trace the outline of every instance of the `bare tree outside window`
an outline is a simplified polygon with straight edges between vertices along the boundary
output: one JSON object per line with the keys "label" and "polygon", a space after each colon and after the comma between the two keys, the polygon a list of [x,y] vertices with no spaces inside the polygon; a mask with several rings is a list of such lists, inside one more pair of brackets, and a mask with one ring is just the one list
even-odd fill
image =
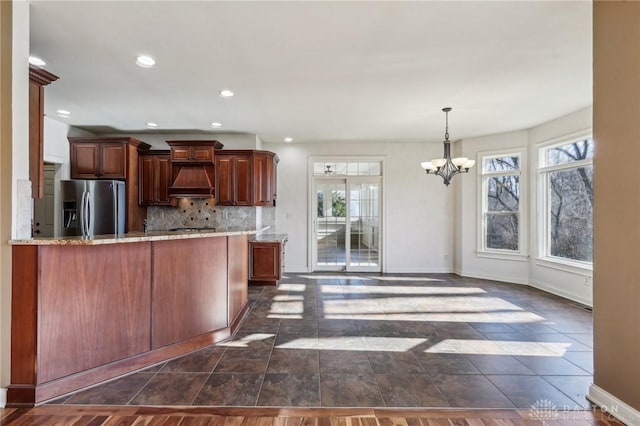
{"label": "bare tree outside window", "polygon": [[593,258],[593,167],[590,161],[593,157],[594,149],[592,138],[546,149],[546,156],[547,166],[567,166],[546,171],[548,208],[548,254],[552,256],[581,261],[592,262]]}
{"label": "bare tree outside window", "polygon": [[485,248],[491,250],[519,251],[520,203],[520,158],[517,154],[501,157],[488,157],[483,159],[483,174],[487,175],[483,179],[485,202],[485,210],[484,214],[485,226]]}

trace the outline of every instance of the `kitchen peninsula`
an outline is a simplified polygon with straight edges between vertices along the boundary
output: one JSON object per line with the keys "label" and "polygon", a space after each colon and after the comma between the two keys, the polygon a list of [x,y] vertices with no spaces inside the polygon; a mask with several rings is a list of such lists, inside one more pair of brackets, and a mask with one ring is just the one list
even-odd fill
{"label": "kitchen peninsula", "polygon": [[81,388],[140,369],[212,344],[230,336],[247,310],[248,254],[248,236],[265,230],[252,228],[220,228],[213,230],[136,232],[122,235],[106,235],[93,238],[72,237],[13,240],[11,383],[8,393],[8,402],[13,405],[34,405]]}

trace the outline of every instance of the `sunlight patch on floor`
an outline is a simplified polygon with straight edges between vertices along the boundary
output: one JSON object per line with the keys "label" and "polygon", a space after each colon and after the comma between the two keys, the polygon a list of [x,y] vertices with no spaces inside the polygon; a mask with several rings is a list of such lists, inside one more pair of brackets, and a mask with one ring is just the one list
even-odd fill
{"label": "sunlight patch on floor", "polygon": [[435,287],[413,286],[371,286],[367,285],[351,286],[334,285],[320,284],[321,293],[326,294],[392,294],[396,295],[407,294],[434,295],[456,294],[461,295],[486,294],[486,291],[480,288],[474,287]]}
{"label": "sunlight patch on floor", "polygon": [[350,316],[354,319],[364,319],[369,320],[375,318],[402,321],[468,322],[495,323],[520,323],[543,322],[545,318],[521,308],[500,298],[490,297],[456,296],[449,297],[431,296],[419,297],[393,297],[349,299],[327,299],[322,301],[320,315],[325,318],[338,319]]}
{"label": "sunlight patch on floor", "polygon": [[[421,344],[427,342],[427,338],[409,338],[379,337],[375,338],[367,337],[367,344],[365,347],[363,338],[356,336],[338,336],[334,337],[308,338],[301,337],[276,345],[275,348],[282,349],[306,349],[329,350],[362,351],[404,352],[408,351]],[[370,347],[370,339],[376,339],[371,341]]]}
{"label": "sunlight patch on floor", "polygon": [[374,280],[383,281],[408,281],[431,282],[441,282],[445,280],[440,279],[431,278],[425,277],[411,277],[389,276],[384,276],[368,276],[367,278]]}
{"label": "sunlight patch on floor", "polygon": [[281,283],[277,288],[278,291],[285,291],[304,292],[306,289],[306,284],[285,283]]}
{"label": "sunlight patch on floor", "polygon": [[300,275],[301,278],[309,279],[314,280],[336,280],[334,279],[343,280],[371,280],[371,278],[364,277],[360,276],[350,275],[326,275]]}
{"label": "sunlight patch on floor", "polygon": [[250,347],[251,343],[257,342],[271,338],[276,336],[275,334],[261,333],[257,333],[244,336],[238,339],[226,342],[221,342],[217,344],[218,346],[233,347],[238,347],[243,348]]}
{"label": "sunlight patch on floor", "polygon": [[501,341],[479,340],[453,339],[446,339],[435,344],[426,350],[427,353],[443,353],[485,355],[537,356],[554,357],[563,356],[572,343],[554,342],[545,342],[544,347],[540,342],[524,341]]}

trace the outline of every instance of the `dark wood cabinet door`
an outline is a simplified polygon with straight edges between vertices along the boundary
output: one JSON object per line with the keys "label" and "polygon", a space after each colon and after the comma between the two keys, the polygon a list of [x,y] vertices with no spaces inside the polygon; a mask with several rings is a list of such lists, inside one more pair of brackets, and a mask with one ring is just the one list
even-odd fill
{"label": "dark wood cabinet door", "polygon": [[234,205],[234,190],[233,165],[235,156],[231,155],[223,155],[219,154],[216,155],[215,164],[216,169],[215,174],[216,179],[215,183],[216,199],[215,201],[217,205],[225,205],[229,206]]}
{"label": "dark wood cabinet door", "polygon": [[43,173],[44,175],[43,150],[43,128],[44,106],[44,90],[43,86],[34,81],[30,80],[29,85],[29,173],[32,186],[32,197],[36,199],[42,198],[44,188]]}
{"label": "dark wood cabinet door", "polygon": [[100,144],[100,158],[99,177],[103,179],[126,179],[126,150],[127,146],[121,143],[116,143],[114,144]]}
{"label": "dark wood cabinet door", "polygon": [[139,197],[138,202],[142,205],[149,205],[155,203],[155,188],[154,181],[155,175],[154,170],[155,168],[154,163],[155,158],[152,156],[139,156]]}
{"label": "dark wood cabinet door", "polygon": [[175,162],[191,162],[191,147],[171,147],[171,160]]}
{"label": "dark wood cabinet door", "polygon": [[144,205],[171,205],[171,200],[169,196],[169,189],[171,174],[171,162],[168,154],[152,154],[153,150],[139,156],[139,204]]}
{"label": "dark wood cabinet door", "polygon": [[277,163],[275,159],[275,158],[271,161],[272,167],[270,173],[270,178],[271,184],[270,188],[271,192],[271,205],[275,206],[276,205],[277,193]]}
{"label": "dark wood cabinet door", "polygon": [[243,156],[239,155],[235,157],[234,166],[234,193],[235,205],[242,206],[250,206],[252,201],[251,198],[251,168],[252,164],[251,155]]}
{"label": "dark wood cabinet door", "polygon": [[258,281],[278,281],[281,277],[281,263],[280,256],[282,252],[281,244],[276,242],[251,242],[250,247],[250,279]]}
{"label": "dark wood cabinet door", "polygon": [[212,163],[214,158],[214,146],[191,146],[191,159],[195,162]]}
{"label": "dark wood cabinet door", "polygon": [[157,196],[156,201],[158,205],[171,205],[171,199],[169,195],[169,190],[171,175],[171,162],[169,156],[157,156],[157,174],[156,172],[157,180]]}
{"label": "dark wood cabinet door", "polygon": [[44,143],[43,139],[44,135],[44,86],[56,81],[58,77],[45,70],[29,64],[29,97],[28,101],[29,111],[29,176],[32,186],[32,198],[39,199],[43,197],[44,189],[43,175],[44,173],[44,156],[43,149]]}
{"label": "dark wood cabinet door", "polygon": [[252,178],[253,194],[252,204],[256,206],[266,206],[270,205],[270,193],[269,162],[272,161],[270,156],[261,154],[254,154],[252,166],[253,168]]}
{"label": "dark wood cabinet door", "polygon": [[99,145],[95,143],[71,143],[71,150],[70,160],[71,164],[71,179],[90,179],[99,177]]}

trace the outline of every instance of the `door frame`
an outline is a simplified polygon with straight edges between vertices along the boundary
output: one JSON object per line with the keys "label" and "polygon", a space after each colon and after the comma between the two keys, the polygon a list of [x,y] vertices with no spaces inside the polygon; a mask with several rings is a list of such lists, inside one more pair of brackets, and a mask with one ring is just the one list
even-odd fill
{"label": "door frame", "polygon": [[[380,211],[381,218],[380,225],[380,244],[379,261],[382,274],[387,271],[386,258],[386,206],[386,156],[382,155],[374,156],[309,156],[307,167],[308,194],[307,201],[307,272],[313,272],[314,262],[314,252],[313,248],[315,243],[314,221],[315,213],[313,210],[315,193],[314,192],[314,162],[380,162],[381,166],[381,171],[380,182],[381,186],[380,195],[381,200]],[[325,179],[346,178],[349,176],[329,176]],[[368,176],[351,176],[353,178],[366,177]],[[349,211],[346,216],[350,216]]]}

